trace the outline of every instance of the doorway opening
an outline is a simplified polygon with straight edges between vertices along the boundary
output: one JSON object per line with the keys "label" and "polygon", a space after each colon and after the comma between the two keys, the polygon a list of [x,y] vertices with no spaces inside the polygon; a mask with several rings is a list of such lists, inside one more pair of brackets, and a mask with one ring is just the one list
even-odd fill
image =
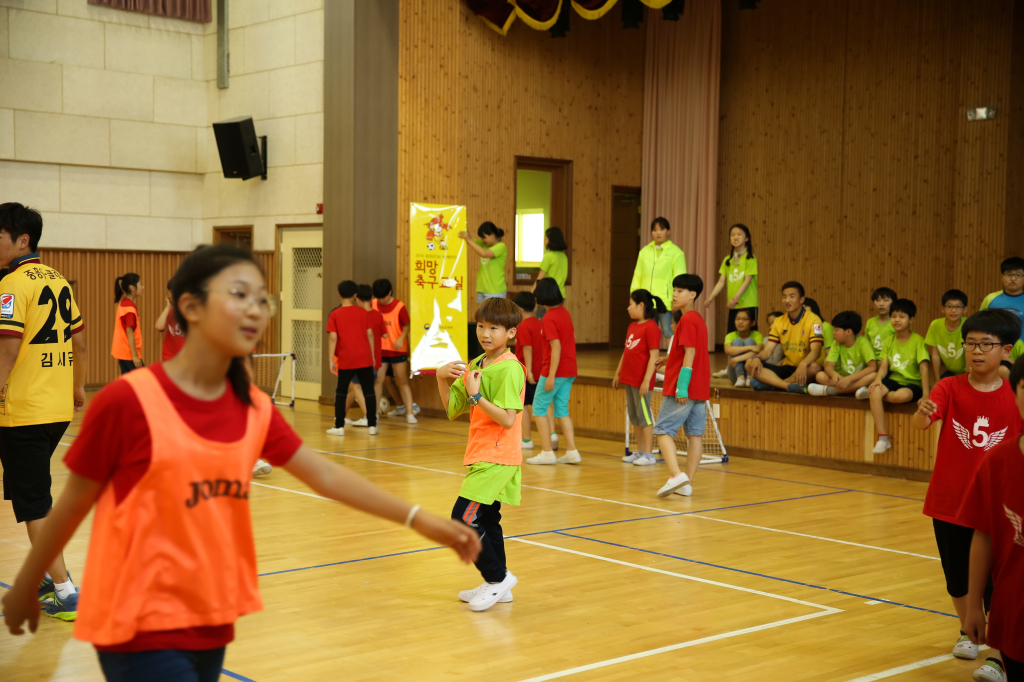
{"label": "doorway opening", "polygon": [[641,188],[613,186],[613,196],[611,216],[610,290],[609,347],[616,350],[624,341],[630,320],[625,310],[628,305],[633,275],[640,249],[641,233]]}

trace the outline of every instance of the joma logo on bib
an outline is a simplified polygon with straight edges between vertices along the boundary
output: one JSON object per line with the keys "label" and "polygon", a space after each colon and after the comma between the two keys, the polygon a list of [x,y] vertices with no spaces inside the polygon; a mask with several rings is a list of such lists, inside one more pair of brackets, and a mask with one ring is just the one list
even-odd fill
{"label": "joma logo on bib", "polygon": [[242,481],[238,480],[216,479],[214,480],[206,480],[190,483],[191,493],[184,505],[188,508],[195,508],[201,501],[219,497],[231,497],[237,499],[248,499],[249,487]]}

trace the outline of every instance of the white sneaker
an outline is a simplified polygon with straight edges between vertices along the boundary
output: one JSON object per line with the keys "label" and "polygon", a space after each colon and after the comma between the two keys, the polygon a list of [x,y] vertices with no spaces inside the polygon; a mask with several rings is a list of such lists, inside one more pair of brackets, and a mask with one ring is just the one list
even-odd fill
{"label": "white sneaker", "polygon": [[421,413],[421,409],[418,405],[418,404],[414,403],[413,408],[413,412],[414,416],[418,415]]}
{"label": "white sneaker", "polygon": [[522,441],[522,449],[525,450],[533,450],[534,448],[534,443],[531,439],[527,441]]}
{"label": "white sneaker", "polygon": [[978,646],[970,641],[969,635],[964,634],[959,636],[952,650],[952,654],[957,658],[968,660],[975,660],[978,655]]}
{"label": "white sneaker", "polygon": [[487,583],[484,589],[471,599],[469,603],[471,610],[477,612],[485,611],[495,604],[504,596],[509,593],[519,580],[509,571],[506,571],[505,579],[501,583],[493,584]]}
{"label": "white sneaker", "polygon": [[636,452],[632,452],[628,455],[624,456],[621,458],[624,463],[633,463],[642,456],[642,453]]}
{"label": "white sneaker", "polygon": [[374,426],[373,427],[369,427],[369,435],[378,435],[379,433],[378,427]]}
{"label": "white sneaker", "polygon": [[745,378],[741,376],[736,378],[736,380],[734,384],[735,387],[743,387],[745,384],[744,379]]}
{"label": "white sneaker", "polygon": [[399,405],[394,411],[395,416],[405,416],[407,413],[407,408],[403,405]]}
{"label": "white sneaker", "polygon": [[678,489],[689,483],[689,479],[685,472],[681,472],[677,476],[669,478],[665,485],[664,485],[658,490],[657,495],[660,499],[666,497]]}
{"label": "white sneaker", "polygon": [[633,463],[634,465],[639,466],[645,466],[654,465],[658,462],[653,454],[642,453]]}
{"label": "white sneaker", "polygon": [[[483,592],[491,584],[485,582],[472,590],[459,591],[459,599],[467,603],[471,602],[473,598]],[[508,603],[514,600],[511,590],[499,598],[497,603]]]}
{"label": "white sneaker", "polygon": [[808,393],[813,396],[822,397],[827,396],[826,386],[820,384],[814,383],[810,383],[808,386]]}
{"label": "white sneaker", "polygon": [[327,429],[326,431],[327,435],[344,436],[345,431],[343,427],[334,427],[336,428]]}
{"label": "white sneaker", "polygon": [[712,375],[713,378],[724,378],[728,376],[728,369],[724,369],[714,372]]}
{"label": "white sneaker", "polygon": [[884,454],[888,450],[892,448],[892,442],[888,439],[879,439],[876,443],[872,451],[875,455]]}
{"label": "white sneaker", "polygon": [[974,672],[973,679],[976,682],[1005,682],[1006,678],[1001,662],[993,658],[988,658],[981,667]]}
{"label": "white sneaker", "polygon": [[418,420],[415,416],[411,415],[406,415],[406,420],[407,424],[417,424]]}
{"label": "white sneaker", "polygon": [[675,490],[674,493],[680,495],[688,497],[692,495],[693,490],[691,485],[687,484]]}
{"label": "white sneaker", "polygon": [[273,468],[269,463],[262,459],[258,459],[254,467],[253,472],[253,476],[263,476],[268,474],[272,472]]}
{"label": "white sneaker", "polygon": [[751,387],[751,378],[748,374],[743,376],[744,383],[744,387]]}
{"label": "white sneaker", "polygon": [[559,444],[559,439],[557,433],[552,433],[551,436],[552,450],[558,450]]}
{"label": "white sneaker", "polygon": [[855,394],[855,398],[859,400],[867,400],[869,397],[869,387],[862,387],[857,390]]}
{"label": "white sneaker", "polygon": [[577,450],[571,450],[566,452],[566,454],[556,460],[558,464],[576,464],[581,463],[582,459],[581,456]]}
{"label": "white sneaker", "polygon": [[541,453],[533,457],[526,459],[527,464],[542,465],[555,465],[558,461],[553,451],[541,451]]}

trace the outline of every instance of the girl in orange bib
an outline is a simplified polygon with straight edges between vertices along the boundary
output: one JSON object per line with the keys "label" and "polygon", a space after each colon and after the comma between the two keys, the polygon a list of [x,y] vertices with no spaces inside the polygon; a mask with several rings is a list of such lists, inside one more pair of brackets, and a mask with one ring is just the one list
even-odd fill
{"label": "girl in orange bib", "polygon": [[249,500],[253,464],[261,457],[288,470],[318,493],[374,515],[411,526],[425,537],[453,548],[464,562],[474,561],[481,547],[476,533],[461,524],[424,512],[305,447],[265,394],[250,385],[241,358],[250,352],[269,322],[270,307],[261,270],[248,253],[227,245],[198,249],[184,261],[174,280],[173,301],[175,316],[187,337],[181,352],[168,362],[124,376],[100,392],[90,405],[80,434],[64,461],[71,471],[67,484],[2,605],[7,626],[13,634],[22,634],[25,621],[34,633],[39,617],[36,585],[92,507],[96,507],[74,635],[95,645],[107,681],[144,679],[159,669],[166,680],[200,682],[217,679],[238,617],[261,609]]}
{"label": "girl in orange bib", "polygon": [[135,299],[145,291],[138,274],[128,273],[115,280],[115,303],[118,303],[114,328],[111,355],[118,360],[122,375],[145,365],[141,359],[143,345],[138,310]]}

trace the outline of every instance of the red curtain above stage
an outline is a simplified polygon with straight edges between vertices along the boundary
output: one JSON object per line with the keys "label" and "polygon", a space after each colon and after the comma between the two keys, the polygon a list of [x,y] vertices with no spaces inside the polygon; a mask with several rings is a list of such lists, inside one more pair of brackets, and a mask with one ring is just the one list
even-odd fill
{"label": "red curtain above stage", "polygon": [[[564,2],[570,2],[577,14],[586,19],[592,20],[599,19],[615,6],[618,0],[466,0],[467,6],[481,19],[500,34],[505,35],[517,17],[536,30],[549,30],[556,22]],[[671,0],[640,0],[641,3],[653,9],[660,9],[668,5]]]}

